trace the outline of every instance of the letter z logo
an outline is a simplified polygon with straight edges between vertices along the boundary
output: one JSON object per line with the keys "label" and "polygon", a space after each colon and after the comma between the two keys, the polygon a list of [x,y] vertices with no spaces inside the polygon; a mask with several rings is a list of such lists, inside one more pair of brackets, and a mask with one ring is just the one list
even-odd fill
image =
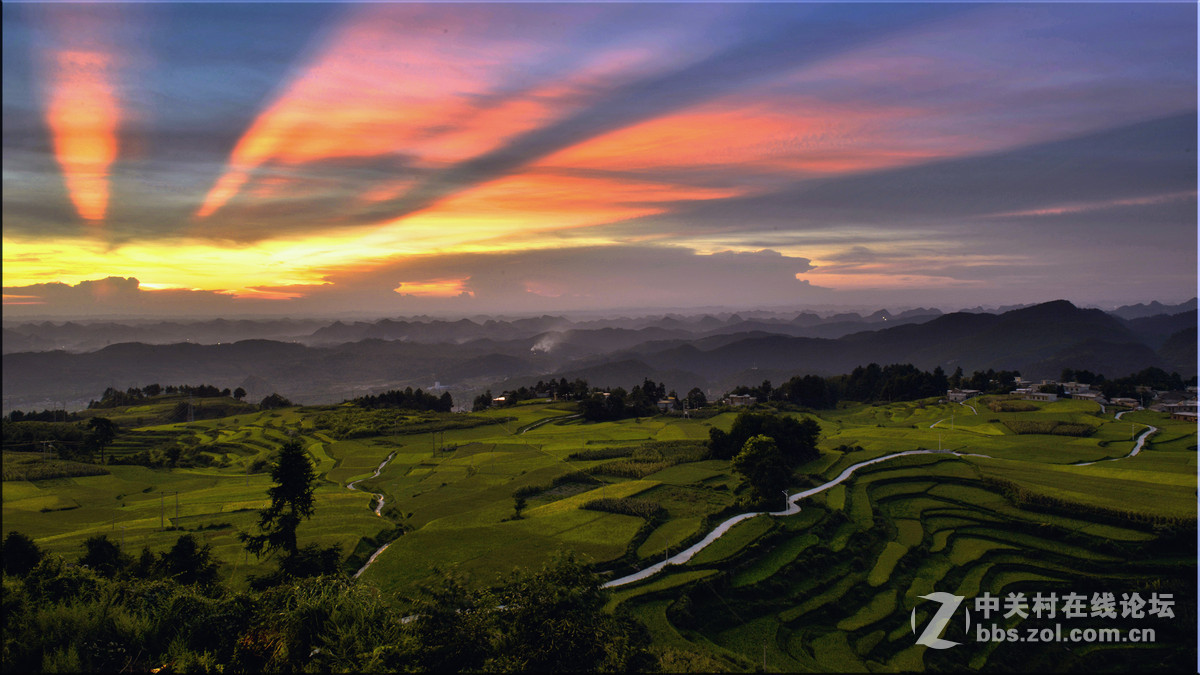
{"label": "letter z logo", "polygon": [[[942,639],[940,637],[952,616],[964,599],[964,597],[942,592],[935,592],[919,598],[930,600],[941,603],[941,606],[931,619],[925,629],[916,640],[916,643],[936,649],[947,649],[961,643]],[[911,616],[911,623],[914,634],[916,634],[916,611],[914,606]]]}

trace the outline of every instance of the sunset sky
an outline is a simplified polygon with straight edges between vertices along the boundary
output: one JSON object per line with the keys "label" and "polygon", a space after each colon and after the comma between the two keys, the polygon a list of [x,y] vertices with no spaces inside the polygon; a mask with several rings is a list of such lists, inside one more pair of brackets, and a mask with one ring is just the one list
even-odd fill
{"label": "sunset sky", "polygon": [[1179,302],[1195,295],[1197,260],[1197,4],[1190,2],[1154,4],[864,4],[722,3],[264,4],[217,3],[53,4],[3,3],[3,286],[5,319],[25,316],[498,313],[647,308],[965,307],[1068,299],[1080,304]]}

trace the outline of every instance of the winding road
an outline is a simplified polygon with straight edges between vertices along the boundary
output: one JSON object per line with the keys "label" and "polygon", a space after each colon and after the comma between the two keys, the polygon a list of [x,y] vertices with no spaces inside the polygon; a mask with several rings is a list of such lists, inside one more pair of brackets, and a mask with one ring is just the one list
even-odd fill
{"label": "winding road", "polygon": [[[1149,436],[1158,431],[1159,428],[1139,422],[1147,428],[1138,436],[1132,451],[1125,456],[1075,464],[1073,466],[1087,466],[1101,462],[1114,461],[1125,459],[1135,456],[1141,451],[1146,440]],[[1131,411],[1125,410],[1114,414],[1114,420],[1119,420],[1122,415]]]}
{"label": "winding road", "polygon": [[[385,467],[394,457],[396,453],[394,451],[378,465],[370,479],[378,478]],[[372,493],[377,499],[377,503],[374,511],[376,516],[381,517],[381,513],[385,499],[383,494],[379,493]],[[347,489],[356,491],[360,491],[357,485],[368,478],[354,480],[346,485]]]}
{"label": "winding road", "polygon": [[833,487],[845,481],[857,470],[864,467],[904,456],[924,454],[939,454],[960,456],[989,457],[985,455],[934,450],[913,450],[895,453],[852,465],[844,470],[835,478],[821,485],[797,493],[787,498],[788,507],[782,511],[772,512],[749,512],[734,516],[721,523],[701,541],[662,562],[657,563],[633,574],[606,582],[603,587],[607,588],[621,586],[648,578],[661,571],[665,566],[685,563],[701,550],[723,535],[737,523],[760,515],[783,516],[792,515],[800,511],[799,501]]}

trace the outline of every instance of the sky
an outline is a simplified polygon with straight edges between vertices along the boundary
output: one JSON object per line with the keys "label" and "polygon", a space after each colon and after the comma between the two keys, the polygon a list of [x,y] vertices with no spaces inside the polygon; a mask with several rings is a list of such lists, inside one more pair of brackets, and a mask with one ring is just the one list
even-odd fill
{"label": "sky", "polygon": [[960,308],[1064,300],[1099,306],[1194,298],[1197,279],[1197,7],[1196,3],[882,4],[850,3],[91,3],[7,3],[3,10],[3,317],[506,314],[599,310],[848,306]]}

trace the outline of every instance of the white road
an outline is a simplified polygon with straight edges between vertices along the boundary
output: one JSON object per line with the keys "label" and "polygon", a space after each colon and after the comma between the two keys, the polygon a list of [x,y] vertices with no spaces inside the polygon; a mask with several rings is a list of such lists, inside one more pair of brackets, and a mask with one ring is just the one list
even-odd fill
{"label": "white road", "polygon": [[800,511],[799,501],[833,487],[843,482],[860,468],[904,456],[923,454],[946,454],[958,456],[988,457],[984,455],[934,450],[911,450],[887,455],[855,464],[847,468],[835,478],[821,485],[797,493],[788,497],[786,509],[776,512],[750,512],[737,515],[721,523],[701,541],[662,562],[657,563],[633,574],[606,582],[603,586],[607,588],[621,586],[648,578],[661,571],[665,566],[685,563],[701,550],[723,535],[737,523],[760,515],[783,516],[792,515]]}
{"label": "white road", "polygon": [[[396,453],[392,452],[375,470],[372,479],[379,477],[382,471],[386,466],[394,457]],[[377,499],[377,504],[374,510],[376,516],[381,517],[381,512],[384,505],[384,495],[380,493],[372,493]],[[347,484],[346,487],[351,490],[359,491],[357,485],[365,479],[360,479]]]}

